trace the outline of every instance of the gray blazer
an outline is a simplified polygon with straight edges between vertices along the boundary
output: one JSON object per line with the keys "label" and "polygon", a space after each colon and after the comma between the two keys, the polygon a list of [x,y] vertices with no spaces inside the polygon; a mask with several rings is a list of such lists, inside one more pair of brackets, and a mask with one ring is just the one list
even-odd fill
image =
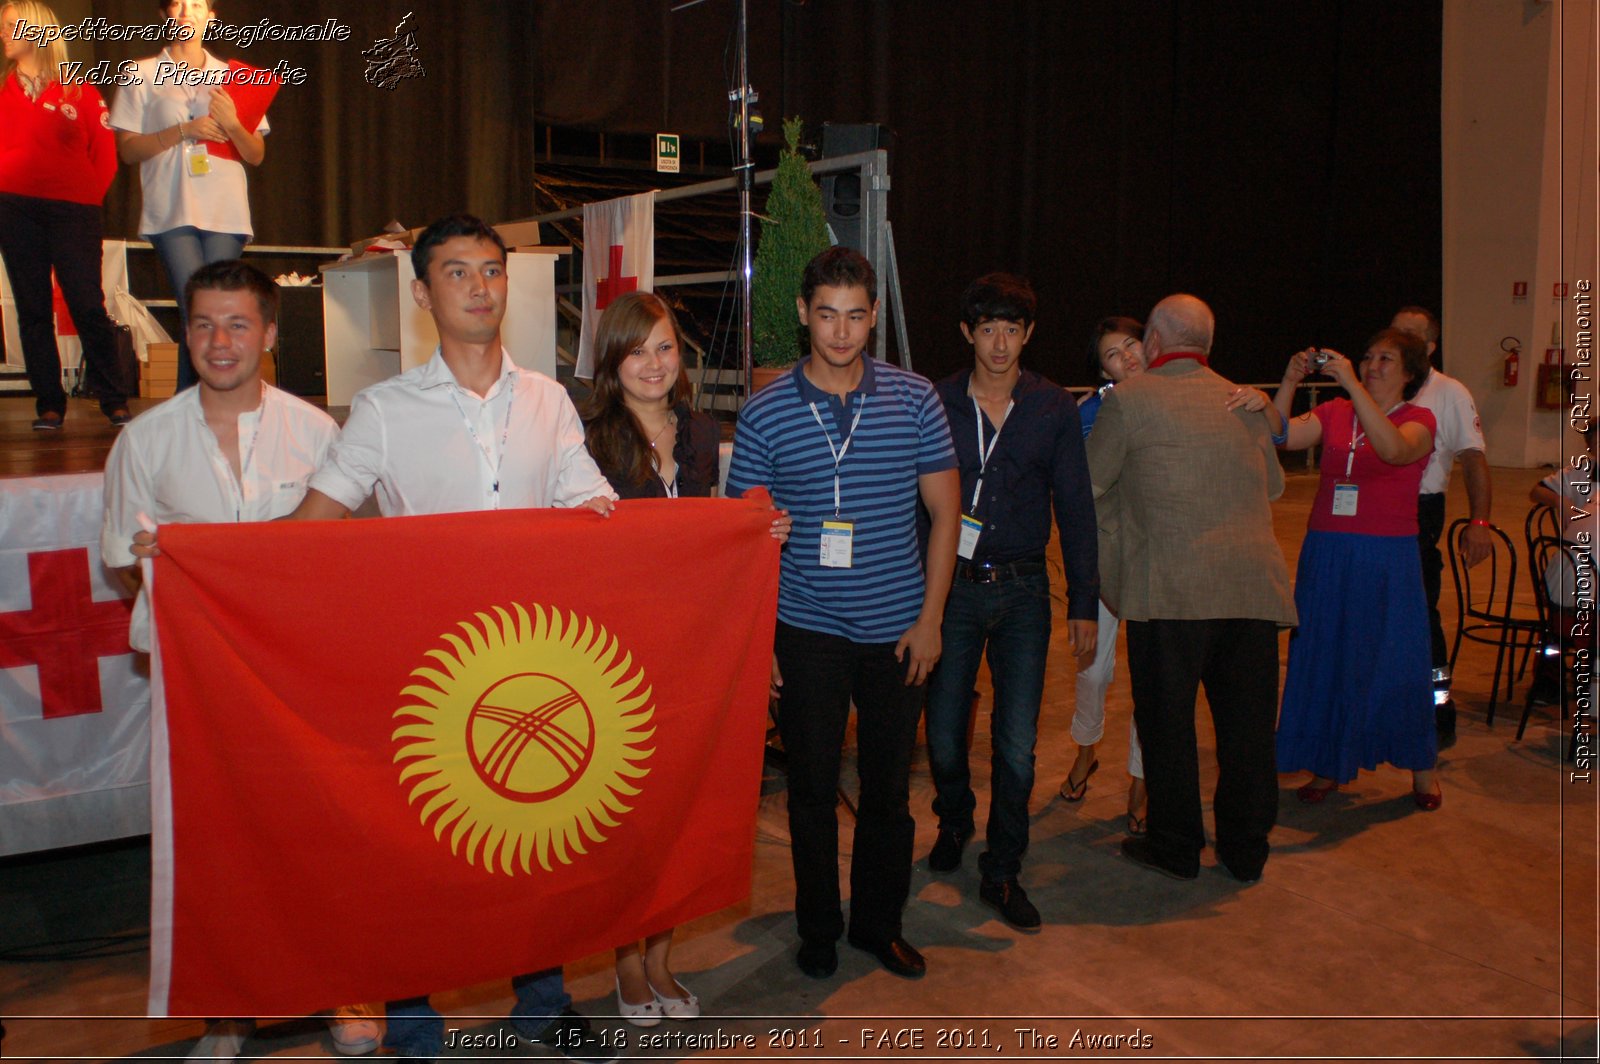
{"label": "gray blazer", "polygon": [[1193,359],[1178,359],[1123,382],[1107,394],[1086,447],[1097,508],[1105,497],[1117,510],[1097,519],[1102,528],[1117,529],[1118,549],[1108,552],[1118,570],[1113,581],[1118,615],[1125,620],[1268,619],[1289,627],[1297,622],[1286,564],[1274,534],[1270,502],[1283,492],[1284,480],[1264,414],[1224,409],[1233,385]]}

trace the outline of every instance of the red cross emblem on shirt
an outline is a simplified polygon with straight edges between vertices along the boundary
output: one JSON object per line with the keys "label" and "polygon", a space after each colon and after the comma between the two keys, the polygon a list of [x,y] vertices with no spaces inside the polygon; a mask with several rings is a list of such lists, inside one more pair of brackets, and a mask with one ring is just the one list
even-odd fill
{"label": "red cross emblem on shirt", "polygon": [[0,669],[36,664],[44,719],[102,712],[98,658],[131,653],[127,635],[132,602],[122,599],[101,602],[93,601],[88,547],[34,552],[28,556],[31,610],[0,613]]}
{"label": "red cross emblem on shirt", "polygon": [[637,289],[638,278],[622,276],[623,268],[622,262],[624,249],[622,245],[611,245],[609,249],[609,276],[602,278],[597,282],[596,299],[596,310],[604,310],[614,298]]}

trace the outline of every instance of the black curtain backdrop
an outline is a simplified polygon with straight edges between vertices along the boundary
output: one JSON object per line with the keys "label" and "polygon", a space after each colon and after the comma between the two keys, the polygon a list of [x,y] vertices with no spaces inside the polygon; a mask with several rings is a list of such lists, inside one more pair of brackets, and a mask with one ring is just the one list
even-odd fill
{"label": "black curtain backdrop", "polygon": [[[779,116],[800,114],[814,131],[823,122],[880,122],[895,130],[891,208],[916,368],[937,378],[969,361],[955,324],[958,294],[972,277],[999,268],[1030,275],[1043,302],[1030,362],[1064,384],[1091,383],[1083,352],[1092,322],[1111,313],[1142,317],[1161,295],[1186,289],[1210,301],[1219,316],[1215,365],[1235,380],[1276,381],[1290,352],[1313,341],[1353,352],[1405,302],[1438,308],[1441,290],[1440,129],[1441,8],[1438,0],[1298,0],[1293,4],[1212,0],[1122,0],[1106,3],[1011,0],[751,0],[751,76],[776,143]],[[461,208],[501,221],[531,214],[537,124],[615,134],[681,133],[687,138],[725,138],[735,0],[710,0],[675,14],[666,0],[470,0],[426,7],[388,0],[334,4],[284,0],[217,0],[229,21],[299,24],[335,17],[353,28],[350,42],[215,49],[263,67],[283,59],[309,70],[307,85],[283,90],[270,113],[275,128],[251,191],[258,243],[346,244],[396,218],[411,226]],[[425,76],[386,92],[365,82],[360,52],[411,10]],[[137,178],[126,168],[108,200],[108,231],[131,234],[137,222]],[[95,15],[140,24],[155,14],[151,0],[95,0]],[[152,49],[102,44],[99,56],[123,59]]]}

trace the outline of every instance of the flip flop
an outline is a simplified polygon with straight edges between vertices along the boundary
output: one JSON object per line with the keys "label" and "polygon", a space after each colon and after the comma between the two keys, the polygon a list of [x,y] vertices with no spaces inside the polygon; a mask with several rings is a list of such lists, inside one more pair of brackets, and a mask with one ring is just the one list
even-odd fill
{"label": "flip flop", "polygon": [[1061,786],[1060,793],[1061,797],[1069,802],[1081,802],[1085,796],[1089,779],[1100,766],[1097,757],[1091,764],[1081,781],[1074,785],[1070,774]]}

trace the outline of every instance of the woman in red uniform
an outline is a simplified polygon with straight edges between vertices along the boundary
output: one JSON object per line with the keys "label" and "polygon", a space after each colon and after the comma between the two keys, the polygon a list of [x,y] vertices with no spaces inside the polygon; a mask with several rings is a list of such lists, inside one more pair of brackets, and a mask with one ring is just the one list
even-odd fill
{"label": "woman in red uniform", "polygon": [[92,84],[64,84],[61,74],[67,51],[59,38],[42,45],[48,28],[60,26],[54,12],[34,0],[9,0],[0,5],[0,38],[4,47],[4,67],[0,77],[0,251],[13,289],[27,373],[36,398],[35,430],[60,430],[67,408],[53,318],[51,276],[52,268],[83,345],[85,381],[113,425],[129,421],[123,382],[117,369],[115,332],[105,309],[101,278],[101,205],[118,165],[106,104]]}

